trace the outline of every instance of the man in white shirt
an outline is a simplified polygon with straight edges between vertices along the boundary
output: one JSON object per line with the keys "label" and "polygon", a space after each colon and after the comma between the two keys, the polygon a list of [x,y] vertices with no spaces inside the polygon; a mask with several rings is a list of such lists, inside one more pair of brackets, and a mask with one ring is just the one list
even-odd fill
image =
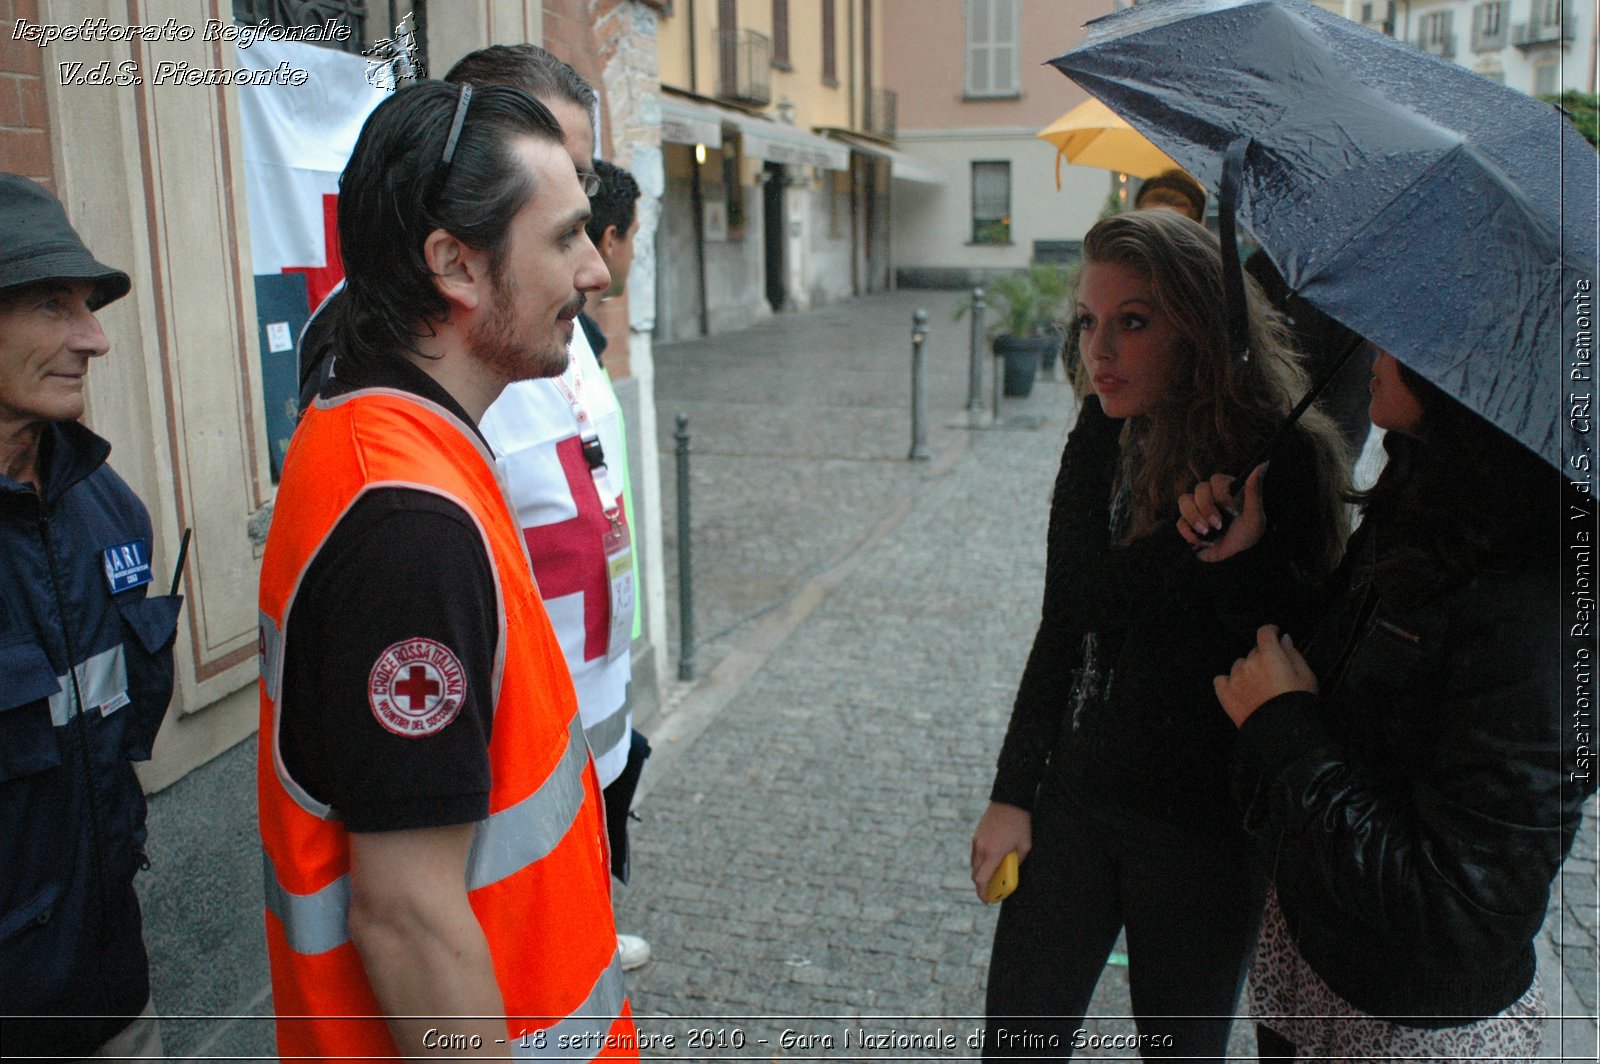
{"label": "man in white shirt", "polygon": [[[600,369],[584,329],[577,328],[570,346],[568,368],[558,377],[514,382],[491,406],[479,425],[498,455],[539,589],[572,675],[584,729],[606,797],[613,874],[624,880],[627,874],[626,803],[613,800],[619,787],[630,795],[648,745],[634,739],[629,691],[635,599],[632,528],[623,496],[622,462],[625,448],[620,407]],[[572,68],[536,45],[496,45],[464,56],[446,75],[447,82],[512,85],[530,93],[552,111],[564,129],[566,149],[580,172],[593,172],[595,92]],[[637,935],[617,935],[623,970],[637,968],[650,960],[649,944]]]}

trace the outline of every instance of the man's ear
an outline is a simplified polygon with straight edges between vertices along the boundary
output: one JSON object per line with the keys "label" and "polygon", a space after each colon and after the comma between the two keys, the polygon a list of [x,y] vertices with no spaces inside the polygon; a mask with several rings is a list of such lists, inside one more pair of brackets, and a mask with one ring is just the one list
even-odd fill
{"label": "man's ear", "polygon": [[606,227],[601,236],[597,249],[609,265],[611,258],[625,237],[615,224]]}
{"label": "man's ear", "polygon": [[469,311],[488,304],[492,288],[487,254],[465,244],[446,230],[439,228],[431,232],[424,241],[423,254],[436,288],[442,297],[454,307]]}

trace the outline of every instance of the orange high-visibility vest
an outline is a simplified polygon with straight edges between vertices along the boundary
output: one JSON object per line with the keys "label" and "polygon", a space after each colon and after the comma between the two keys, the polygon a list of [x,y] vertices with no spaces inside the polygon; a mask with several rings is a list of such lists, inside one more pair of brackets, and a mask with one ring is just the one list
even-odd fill
{"label": "orange high-visibility vest", "polygon": [[361,495],[372,489],[403,487],[440,495],[460,506],[479,527],[497,582],[476,591],[496,594],[500,643],[496,648],[489,815],[476,825],[465,877],[469,900],[486,936],[508,1019],[509,1043],[544,1056],[637,1058],[636,1039],[616,954],[600,793],[566,666],[536,590],[522,538],[509,509],[489,451],[466,423],[431,401],[403,392],[372,388],[318,403],[301,422],[288,452],[261,571],[259,640],[262,664],[258,777],[259,820],[265,860],[265,916],[280,1056],[400,1056],[348,931],[349,843],[342,823],[289,777],[278,747],[285,628],[299,583],[341,518]]}

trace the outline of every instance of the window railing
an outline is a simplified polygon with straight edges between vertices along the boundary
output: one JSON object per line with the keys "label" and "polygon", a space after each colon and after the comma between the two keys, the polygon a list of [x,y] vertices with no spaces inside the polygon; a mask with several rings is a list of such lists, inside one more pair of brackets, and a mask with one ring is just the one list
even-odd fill
{"label": "window railing", "polygon": [[1505,25],[1502,24],[1492,31],[1475,28],[1472,35],[1472,48],[1474,52],[1494,51],[1504,48],[1508,42]]}
{"label": "window railing", "polygon": [[1566,43],[1572,41],[1574,37],[1573,22],[1569,15],[1555,21],[1538,20],[1520,23],[1513,28],[1512,43],[1518,48],[1526,48],[1549,44]]}
{"label": "window railing", "polygon": [[1451,33],[1430,36],[1426,35],[1418,38],[1415,42],[1415,46],[1420,50],[1444,59],[1453,59],[1456,53],[1456,35]]}
{"label": "window railing", "polygon": [[[1394,18],[1394,6],[1392,0],[1385,1],[1364,6],[1362,24],[1390,36],[1394,36],[1395,23]],[[1370,13],[1364,7],[1371,7]]]}
{"label": "window railing", "polygon": [[769,37],[753,30],[720,31],[719,38],[723,78],[722,95],[726,98],[756,105],[768,104],[771,99],[770,77],[771,49]]}

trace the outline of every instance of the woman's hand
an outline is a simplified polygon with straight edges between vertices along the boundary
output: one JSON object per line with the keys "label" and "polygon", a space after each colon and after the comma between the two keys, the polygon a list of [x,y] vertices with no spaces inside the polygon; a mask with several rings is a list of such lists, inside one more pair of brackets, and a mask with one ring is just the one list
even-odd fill
{"label": "woman's hand", "polygon": [[[1177,530],[1195,550],[1197,557],[1206,562],[1219,562],[1251,548],[1262,539],[1266,525],[1262,483],[1268,463],[1263,463],[1254,469],[1245,481],[1242,511],[1234,494],[1234,479],[1220,473],[1196,485],[1194,491],[1181,496],[1178,503],[1181,516],[1177,523]],[[1212,540],[1202,538],[1227,527],[1222,537]],[[1232,518],[1231,523],[1225,520],[1225,515]]]}
{"label": "woman's hand", "polygon": [[1292,691],[1318,692],[1316,677],[1303,657],[1295,648],[1289,635],[1273,625],[1264,625],[1258,631],[1257,645],[1247,657],[1236,660],[1229,675],[1214,677],[1214,689],[1224,710],[1237,727],[1241,727],[1264,703],[1277,696]]}
{"label": "woman's hand", "polygon": [[1005,855],[1015,850],[1020,861],[1026,858],[1031,848],[1031,812],[1003,802],[990,802],[975,829],[971,850],[972,879],[980,899],[985,901],[988,884]]}

